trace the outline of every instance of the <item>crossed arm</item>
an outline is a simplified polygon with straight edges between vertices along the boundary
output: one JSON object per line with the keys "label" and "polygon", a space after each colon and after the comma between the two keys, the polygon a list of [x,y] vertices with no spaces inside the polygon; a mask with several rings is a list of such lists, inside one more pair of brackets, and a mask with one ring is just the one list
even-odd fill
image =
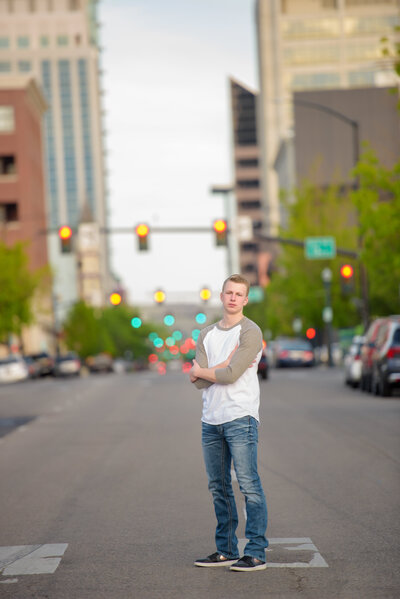
{"label": "crossed arm", "polygon": [[211,368],[201,367],[195,359],[193,361],[193,365],[189,373],[190,382],[195,383],[199,379],[203,379],[208,382],[213,383],[217,382],[215,372],[217,369],[226,368],[229,364],[233,355],[236,351],[238,347],[237,344],[229,355],[226,360],[215,366]]}

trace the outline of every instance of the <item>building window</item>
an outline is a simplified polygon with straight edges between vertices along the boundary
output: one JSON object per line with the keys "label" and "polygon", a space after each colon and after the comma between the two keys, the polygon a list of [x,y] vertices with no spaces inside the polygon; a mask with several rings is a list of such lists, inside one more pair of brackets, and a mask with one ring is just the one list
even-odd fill
{"label": "building window", "polygon": [[338,37],[340,34],[340,20],[337,18],[313,18],[307,19],[303,18],[299,19],[289,19],[282,21],[282,34],[285,39],[300,39],[321,38]]}
{"label": "building window", "polygon": [[78,74],[80,99],[81,121],[82,138],[84,153],[85,179],[86,193],[93,215],[96,215],[96,208],[93,169],[92,136],[92,131],[90,117],[88,78],[87,61],[81,58],[78,62]]}
{"label": "building window", "polygon": [[250,201],[241,201],[239,204],[240,209],[245,210],[256,210],[261,209],[261,202],[258,200],[252,200]]}
{"label": "building window", "polygon": [[247,243],[243,243],[241,246],[242,251],[249,252],[254,252],[258,251],[258,246],[256,243],[246,242]]}
{"label": "building window", "polygon": [[19,36],[17,39],[17,44],[18,48],[28,48],[30,44],[29,45],[29,40],[28,36]]}
{"label": "building window", "polygon": [[256,265],[252,263],[247,263],[249,264],[245,264],[243,269],[245,273],[252,273],[257,271]]}
{"label": "building window", "polygon": [[15,127],[15,119],[14,108],[11,106],[0,106],[0,132],[10,132],[14,131]]}
{"label": "building window", "polygon": [[49,46],[49,36],[45,35],[42,35],[40,38],[40,45],[41,47],[45,47]]}
{"label": "building window", "polygon": [[61,35],[57,36],[57,45],[60,46],[67,46],[68,44],[68,36],[66,35]]}
{"label": "building window", "polygon": [[0,155],[0,176],[3,175],[11,175],[15,174],[16,171],[15,156],[11,155]]}
{"label": "building window", "polygon": [[78,0],[69,0],[69,10],[74,11],[79,10],[79,4]]}
{"label": "building window", "polygon": [[10,44],[9,42],[9,38],[4,36],[0,37],[0,49],[9,48]]}
{"label": "building window", "polygon": [[375,81],[375,71],[350,71],[348,74],[348,81],[349,85],[353,87],[358,86],[369,86],[374,85]]}
{"label": "building window", "polygon": [[293,90],[312,89],[325,88],[340,87],[340,74],[333,72],[331,73],[309,73],[299,74],[293,75],[291,83],[291,87]]}
{"label": "building window", "polygon": [[0,61],[0,72],[10,72],[11,70],[11,64],[10,62],[6,62],[2,61],[1,63]]}
{"label": "building window", "polygon": [[259,163],[258,158],[254,158],[256,159],[243,159],[237,160],[237,167],[242,167],[246,168],[251,167],[258,167]]}
{"label": "building window", "polygon": [[27,72],[31,71],[32,66],[30,61],[19,61],[18,64],[18,70],[21,72]]}
{"label": "building window", "polygon": [[355,35],[364,34],[368,35],[373,34],[378,34],[391,33],[395,27],[399,25],[400,20],[398,15],[389,15],[385,16],[365,16],[361,17],[351,16],[346,17],[344,23],[344,28],[346,35]]}
{"label": "building window", "polygon": [[18,221],[18,204],[14,202],[14,203],[9,202],[9,203],[0,203],[0,222],[5,224],[14,222]]}
{"label": "building window", "polygon": [[46,161],[46,167],[45,171],[47,178],[47,184],[49,192],[50,216],[50,225],[56,227],[59,223],[58,187],[57,174],[57,159],[56,155],[52,105],[52,66],[49,60],[44,60],[41,65],[43,90],[46,101],[48,105],[48,109],[44,115],[45,128],[44,129],[45,133]]}
{"label": "building window", "polygon": [[241,189],[259,188],[260,182],[257,178],[252,180],[241,180],[237,181],[237,187]]}
{"label": "building window", "polygon": [[327,45],[317,44],[312,44],[301,47],[286,47],[283,52],[283,59],[285,64],[290,65],[295,65],[312,64],[338,62],[340,59],[340,53],[337,46],[332,44]]}

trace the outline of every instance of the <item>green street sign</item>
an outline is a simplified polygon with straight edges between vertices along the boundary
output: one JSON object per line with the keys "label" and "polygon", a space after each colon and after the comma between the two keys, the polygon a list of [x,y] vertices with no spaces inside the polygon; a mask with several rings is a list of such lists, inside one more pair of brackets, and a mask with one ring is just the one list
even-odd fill
{"label": "green street sign", "polygon": [[264,290],[262,287],[258,286],[253,286],[249,288],[248,300],[249,298],[249,303],[258,303],[262,301],[264,297]]}
{"label": "green street sign", "polygon": [[336,242],[334,237],[326,237],[309,237],[305,238],[304,245],[304,251],[306,259],[328,259],[336,257]]}

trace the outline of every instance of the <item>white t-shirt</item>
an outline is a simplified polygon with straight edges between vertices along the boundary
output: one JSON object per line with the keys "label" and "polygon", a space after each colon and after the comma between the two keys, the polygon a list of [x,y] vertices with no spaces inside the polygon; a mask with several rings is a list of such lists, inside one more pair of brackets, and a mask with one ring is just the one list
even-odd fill
{"label": "white t-shirt", "polygon": [[203,389],[203,403],[202,422],[214,425],[222,424],[249,415],[259,420],[259,406],[260,390],[257,372],[258,363],[262,353],[262,334],[260,328],[252,321],[244,316],[237,324],[227,329],[223,328],[217,323],[204,328],[199,335],[196,352],[196,360],[202,368],[211,368],[225,361],[234,348],[238,345],[228,367],[215,370],[217,382],[213,383],[200,378],[194,383],[198,389]]}

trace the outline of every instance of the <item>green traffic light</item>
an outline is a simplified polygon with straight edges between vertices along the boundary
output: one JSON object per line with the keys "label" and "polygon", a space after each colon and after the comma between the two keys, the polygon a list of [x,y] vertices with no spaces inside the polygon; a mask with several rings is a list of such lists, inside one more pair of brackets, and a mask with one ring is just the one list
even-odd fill
{"label": "green traffic light", "polygon": [[139,317],[135,317],[131,319],[131,324],[133,328],[140,328],[142,324],[142,322],[140,318]]}

